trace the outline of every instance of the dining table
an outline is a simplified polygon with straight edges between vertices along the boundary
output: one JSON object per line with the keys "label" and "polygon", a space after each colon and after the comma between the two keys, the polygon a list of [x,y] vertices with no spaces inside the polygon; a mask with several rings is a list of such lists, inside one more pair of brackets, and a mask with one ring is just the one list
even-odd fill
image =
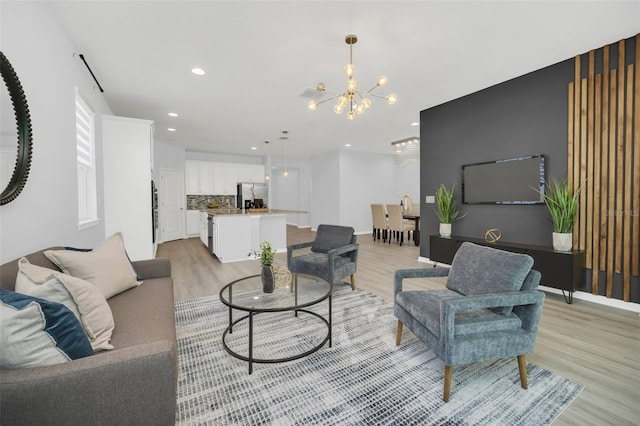
{"label": "dining table", "polygon": [[413,233],[413,239],[416,246],[419,246],[420,242],[420,214],[408,213],[404,213],[402,218],[409,220],[414,220],[415,224],[415,230]]}

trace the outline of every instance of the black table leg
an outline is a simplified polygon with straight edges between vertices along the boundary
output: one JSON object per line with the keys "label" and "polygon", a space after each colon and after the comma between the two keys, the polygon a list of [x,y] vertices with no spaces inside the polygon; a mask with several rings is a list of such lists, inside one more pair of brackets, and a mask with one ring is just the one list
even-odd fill
{"label": "black table leg", "polygon": [[249,345],[248,358],[249,374],[252,374],[253,370],[253,311],[249,311]]}
{"label": "black table leg", "polygon": [[329,346],[331,349],[332,345],[332,295],[329,295],[329,299],[328,297],[329,303]]}

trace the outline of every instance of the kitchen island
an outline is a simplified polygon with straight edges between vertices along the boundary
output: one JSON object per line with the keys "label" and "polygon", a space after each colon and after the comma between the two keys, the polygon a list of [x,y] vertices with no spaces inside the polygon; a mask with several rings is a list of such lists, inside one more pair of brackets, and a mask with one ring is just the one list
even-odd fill
{"label": "kitchen island", "polygon": [[201,221],[207,221],[206,231],[202,230],[201,238],[209,250],[213,254],[223,263],[252,259],[249,253],[255,250],[259,250],[259,246],[262,241],[268,240],[273,248],[280,252],[286,252],[286,214],[306,213],[299,211],[269,209],[249,210],[229,208],[220,208],[218,209],[207,209],[201,211]]}

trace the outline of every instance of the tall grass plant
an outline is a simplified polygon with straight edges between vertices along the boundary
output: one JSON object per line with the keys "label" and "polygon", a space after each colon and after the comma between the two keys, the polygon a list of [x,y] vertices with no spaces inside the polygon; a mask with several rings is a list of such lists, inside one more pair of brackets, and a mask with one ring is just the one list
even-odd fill
{"label": "tall grass plant", "polygon": [[549,181],[544,192],[541,194],[551,216],[554,232],[559,233],[571,233],[573,229],[574,224],[578,208],[578,204],[580,192],[584,184],[574,191],[570,187],[567,181],[563,179],[560,180],[552,177]]}

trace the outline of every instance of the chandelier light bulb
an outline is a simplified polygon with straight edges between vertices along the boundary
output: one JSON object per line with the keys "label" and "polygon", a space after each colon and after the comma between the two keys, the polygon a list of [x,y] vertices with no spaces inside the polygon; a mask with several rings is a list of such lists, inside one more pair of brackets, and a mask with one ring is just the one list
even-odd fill
{"label": "chandelier light bulb", "polygon": [[388,81],[386,76],[379,76],[377,82],[377,86],[383,87],[384,85],[385,87]]}
{"label": "chandelier light bulb", "polygon": [[344,71],[345,73],[348,77],[352,77],[354,73],[355,67],[353,64],[349,64],[344,67]]}
{"label": "chandelier light bulb", "polygon": [[392,93],[385,98],[388,104],[391,105],[395,104],[397,100],[397,96],[396,95]]}
{"label": "chandelier light bulb", "polygon": [[365,109],[363,105],[361,104],[357,106],[355,110],[358,115],[359,115],[363,114]]}
{"label": "chandelier light bulb", "polygon": [[362,104],[366,110],[367,109],[371,106],[371,100],[369,98],[365,98],[363,99],[362,100]]}
{"label": "chandelier light bulb", "polygon": [[354,120],[355,118],[355,113],[353,111],[349,111],[347,115],[347,118],[350,120]]}
{"label": "chandelier light bulb", "polygon": [[334,111],[336,114],[340,114],[342,113],[344,108],[339,105],[335,105],[334,107]]}
{"label": "chandelier light bulb", "polygon": [[338,105],[342,108],[343,108],[348,104],[348,100],[347,97],[343,96],[340,96],[338,99]]}
{"label": "chandelier light bulb", "polygon": [[318,107],[318,103],[315,101],[309,101],[308,104],[308,108],[312,111],[316,111]]}
{"label": "chandelier light bulb", "polygon": [[318,92],[322,92],[326,90],[325,84],[321,82],[320,81],[317,85],[316,89]]}
{"label": "chandelier light bulb", "polygon": [[355,79],[351,78],[349,78],[347,82],[347,91],[349,94],[353,94],[356,92],[357,88],[357,83]]}

